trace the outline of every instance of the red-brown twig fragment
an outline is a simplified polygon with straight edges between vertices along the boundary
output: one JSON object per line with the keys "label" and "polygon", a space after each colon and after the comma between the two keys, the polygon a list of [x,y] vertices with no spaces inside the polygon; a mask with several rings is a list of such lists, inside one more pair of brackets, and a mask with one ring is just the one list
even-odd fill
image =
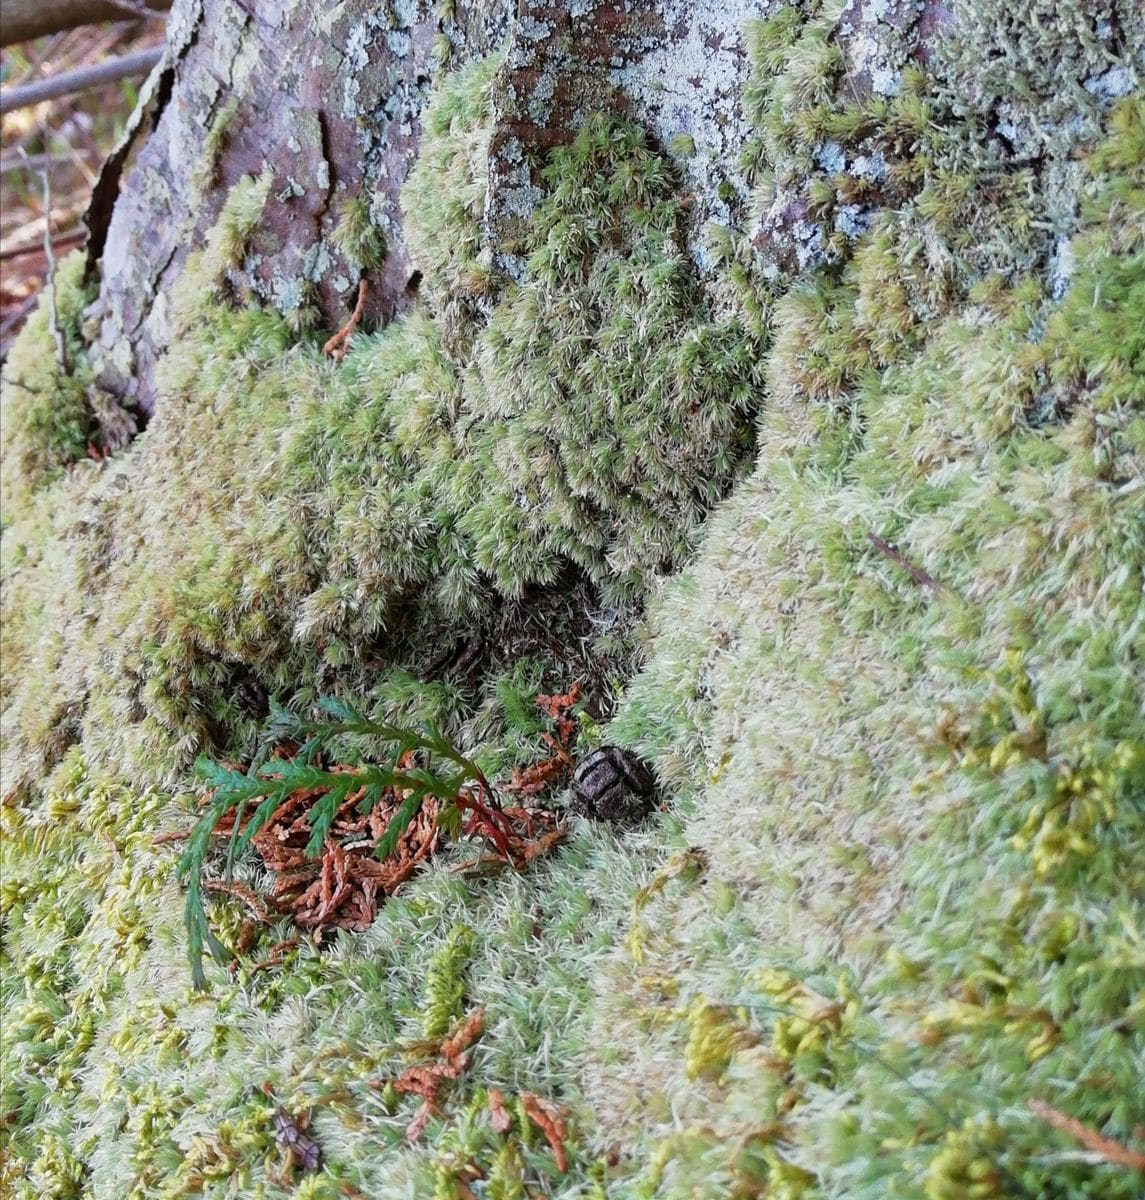
{"label": "red-brown twig fragment", "polygon": [[[457,1078],[468,1066],[469,1058],[465,1052],[484,1031],[484,1010],[478,1009],[460,1022],[441,1043],[436,1062],[415,1064],[405,1069],[391,1084],[397,1093],[419,1095],[423,1101],[406,1131],[406,1139],[412,1143],[419,1138],[431,1116],[439,1111],[442,1089],[446,1082]],[[372,1086],[384,1086],[384,1081],[374,1081]]]}
{"label": "red-brown twig fragment", "polygon": [[224,880],[208,880],[203,883],[204,890],[233,896],[243,901],[248,907],[258,923],[266,923],[270,917],[266,906],[259,896],[251,889],[241,884]]}
{"label": "red-brown twig fragment", "polygon": [[900,566],[920,585],[926,587],[936,594],[942,590],[942,585],[925,571],[910,561],[893,545],[872,533],[868,533],[868,538],[878,551]]}
{"label": "red-brown twig fragment", "polygon": [[500,855],[508,861],[514,861],[514,856],[510,841],[514,832],[511,825],[499,809],[486,805],[468,791],[460,791],[455,800],[457,810],[470,813],[463,826],[462,831],[465,836],[479,836],[492,843]]}
{"label": "red-brown twig fragment", "polygon": [[554,1104],[528,1092],[521,1092],[520,1097],[524,1112],[543,1132],[553,1151],[557,1168],[562,1174],[567,1171],[568,1166],[564,1143],[567,1133],[567,1124],[565,1118],[565,1111]]}
{"label": "red-brown twig fragment", "polygon": [[282,964],[290,951],[298,946],[299,942],[297,938],[287,938],[277,943],[269,949],[265,958],[251,967],[249,974],[253,975],[259,972]]}
{"label": "red-brown twig fragment", "polygon": [[508,1132],[512,1124],[512,1118],[506,1104],[504,1096],[499,1089],[491,1087],[488,1091],[487,1098],[491,1125],[496,1133],[504,1134]]}
{"label": "red-brown twig fragment", "polygon": [[172,831],[159,834],[153,837],[152,844],[157,845],[166,844],[186,840],[191,836],[191,829]]}
{"label": "red-brown twig fragment", "polygon": [[349,340],[360,321],[362,316],[369,289],[367,280],[363,277],[359,280],[357,301],[354,309],[347,323],[325,343],[323,349],[324,353],[337,361],[341,361],[349,350]]}
{"label": "red-brown twig fragment", "polygon": [[1108,1163],[1145,1173],[1145,1153],[1134,1150],[1095,1131],[1078,1120],[1037,1099],[1029,1101],[1028,1106],[1032,1112],[1054,1127],[1071,1136],[1084,1147]]}

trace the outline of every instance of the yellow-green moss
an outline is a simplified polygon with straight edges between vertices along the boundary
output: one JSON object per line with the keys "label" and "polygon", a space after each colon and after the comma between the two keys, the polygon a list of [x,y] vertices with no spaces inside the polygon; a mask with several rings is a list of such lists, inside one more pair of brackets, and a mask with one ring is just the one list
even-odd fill
{"label": "yellow-green moss", "polygon": [[[836,289],[797,291],[777,304],[771,406],[762,418],[758,469],[714,518],[703,553],[658,608],[652,659],[612,730],[686,773],[695,797],[681,840],[703,852],[742,899],[722,915],[711,886],[656,895],[641,915],[660,935],[598,982],[612,1052],[592,1076],[593,1094],[640,1088],[638,1113],[602,1104],[602,1120],[660,1124],[659,1196],[723,1196],[737,1178],[736,1146],[749,1122],[783,1125],[781,1157],[756,1161],[761,1185],[778,1192],[790,1168],[808,1195],[991,1195],[1132,1196],[1138,1183],[1127,1169],[1082,1163],[1026,1107],[1038,1098],[1127,1143],[1145,1115],[1134,1081],[1144,1050],[1131,1018],[1144,977],[1137,932],[1145,921],[1140,796],[1145,793],[1145,683],[1140,640],[1145,574],[1145,460],[1140,436],[1145,380],[1140,341],[1145,235],[1140,206],[1142,109],[1134,100],[1115,111],[1112,140],[1093,158],[1098,171],[1118,163],[1076,240],[1077,280],[1058,306],[1033,282],[988,281],[875,374],[858,304],[866,246]],[[711,1035],[698,1043],[694,1013],[747,1011],[772,1040],[770,1060]],[[686,1083],[699,1044],[722,1085],[717,1095]],[[937,583],[928,588],[869,541],[872,533]],[[802,988],[823,997],[820,1017],[806,1010]],[[702,1140],[680,1151],[681,1126]]]}

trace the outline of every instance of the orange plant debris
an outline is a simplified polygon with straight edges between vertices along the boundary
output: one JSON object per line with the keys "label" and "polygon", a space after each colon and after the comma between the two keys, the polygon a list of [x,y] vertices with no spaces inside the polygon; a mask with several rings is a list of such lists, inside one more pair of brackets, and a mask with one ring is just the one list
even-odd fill
{"label": "orange plant debris", "polygon": [[557,1168],[562,1173],[566,1173],[568,1165],[564,1142],[567,1136],[566,1110],[531,1093],[521,1092],[520,1097],[525,1113],[543,1132],[553,1151]]}
{"label": "orange plant debris", "polygon": [[[482,839],[493,851],[493,856],[458,864],[454,869],[462,872],[475,866],[509,866],[520,869],[558,844],[568,833],[558,816],[549,810],[519,806],[500,807],[492,796],[463,789],[456,796],[437,799],[428,796],[390,855],[379,861],[374,850],[406,797],[399,789],[388,789],[366,816],[357,811],[365,790],[349,793],[334,816],[328,836],[316,860],[305,852],[312,830],[308,815],[325,790],[303,788],[289,794],[252,839],[252,844],[273,879],[265,900],[240,884],[221,881],[205,881],[204,888],[243,900],[253,915],[245,941],[249,947],[259,926],[267,924],[276,913],[290,913],[297,926],[315,930],[319,937],[332,928],[361,933],[372,924],[380,903],[393,894],[445,843],[437,818],[444,805],[453,804],[464,814],[463,835]],[[537,696],[537,705],[556,722],[556,734],[543,735],[554,753],[550,758],[523,770],[516,768],[504,791],[530,796],[552,785],[571,765],[577,724],[568,714],[582,693],[577,682],[565,694]],[[237,814],[233,810],[215,827],[217,836],[233,836]],[[288,741],[275,750],[275,757],[290,758],[299,748]],[[156,842],[182,840],[185,832],[160,834]],[[259,964],[259,969],[277,964],[273,954]],[[214,793],[207,792],[202,799],[206,804]],[[335,772],[352,768],[333,766]]]}
{"label": "orange plant debris", "polygon": [[[457,1024],[442,1042],[435,1062],[419,1063],[406,1068],[391,1084],[398,1093],[422,1096],[423,1101],[406,1131],[406,1139],[412,1143],[419,1138],[431,1116],[439,1112],[442,1089],[447,1082],[457,1078],[469,1065],[469,1056],[466,1052],[484,1031],[484,1009],[478,1009]],[[372,1086],[383,1087],[387,1081],[373,1081]]]}
{"label": "orange plant debris", "polygon": [[1030,1100],[1028,1106],[1033,1113],[1054,1127],[1068,1134],[1088,1150],[1110,1164],[1121,1166],[1145,1173],[1145,1154],[1104,1136],[1078,1120],[1039,1100]]}
{"label": "orange plant debris", "polygon": [[528,796],[536,795],[554,785],[573,765],[572,750],[577,734],[576,723],[568,714],[580,697],[581,692],[579,680],[566,693],[554,695],[539,694],[536,698],[536,705],[556,722],[556,734],[544,733],[543,739],[553,752],[549,758],[523,769],[514,768],[510,782],[502,790]]}
{"label": "orange plant debris", "polygon": [[504,1134],[508,1132],[512,1124],[512,1118],[507,1107],[503,1094],[496,1088],[492,1087],[488,1089],[487,1099],[491,1124],[496,1133]]}

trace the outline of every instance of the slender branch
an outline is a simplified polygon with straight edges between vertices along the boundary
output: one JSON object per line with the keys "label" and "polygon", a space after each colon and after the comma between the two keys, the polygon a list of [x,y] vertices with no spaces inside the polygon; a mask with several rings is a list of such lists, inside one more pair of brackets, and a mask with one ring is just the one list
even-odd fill
{"label": "slender branch", "polygon": [[[26,242],[10,246],[0,247],[0,262],[22,257],[32,254],[43,254],[42,240],[38,237],[35,242]],[[79,226],[61,232],[51,233],[52,247],[59,249],[69,248],[82,242],[87,236],[86,228]]]}
{"label": "slender branch", "polygon": [[0,115],[19,109],[114,82],[124,78],[146,75],[162,59],[163,47],[153,47],[88,67],[84,67],[30,83],[0,90]]}
{"label": "slender branch", "polygon": [[1072,1137],[1084,1147],[1108,1163],[1145,1173],[1145,1153],[1134,1150],[1095,1131],[1078,1120],[1039,1100],[1030,1100],[1027,1105],[1031,1111],[1049,1124]]}
{"label": "slender branch", "polygon": [[171,0],[0,0],[0,46],[12,45],[57,32],[95,23],[122,20],[126,17],[150,18],[163,16],[163,12],[170,7]]}
{"label": "slender branch", "polygon": [[324,344],[323,350],[325,354],[339,361],[345,356],[349,348],[349,340],[360,321],[368,294],[368,283],[364,277],[359,281],[357,302],[348,322]]}
{"label": "slender branch", "polygon": [[50,219],[52,208],[52,200],[50,176],[51,156],[49,131],[45,128],[44,135],[46,162],[39,172],[41,176],[45,219],[43,234],[43,249],[47,265],[46,286],[49,303],[49,329],[55,344],[57,365],[60,375],[69,374],[72,368],[65,337],[60,323],[57,298],[56,277],[57,266],[50,229]]}

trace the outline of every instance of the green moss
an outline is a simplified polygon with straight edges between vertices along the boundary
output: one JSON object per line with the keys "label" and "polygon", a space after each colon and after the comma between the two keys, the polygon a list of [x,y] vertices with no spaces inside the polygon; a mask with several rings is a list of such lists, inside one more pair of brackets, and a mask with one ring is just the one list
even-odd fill
{"label": "green moss", "polygon": [[[597,984],[612,1050],[594,1080],[605,1091],[638,1069],[642,1128],[659,1125],[661,1152],[650,1152],[659,1195],[724,1195],[745,1165],[735,1157],[745,1123],[782,1128],[782,1148],[754,1155],[750,1169],[771,1191],[881,1198],[885,1194],[1131,1196],[1137,1184],[1129,1171],[1079,1162],[1026,1107],[1038,1098],[1127,1144],[1144,1113],[1132,1078],[1141,1040],[1117,1015],[1131,1012],[1143,977],[1132,931],[1142,924],[1139,803],[1145,784],[1145,682],[1138,651],[1145,563],[1145,467],[1137,437],[1145,379],[1136,332],[1145,226],[1124,204],[1141,184],[1139,103],[1118,108],[1096,165],[1132,163],[1106,182],[1077,240],[1077,280],[1059,305],[1047,304],[1036,283],[989,283],[882,361],[878,374],[846,354],[870,354],[856,288],[795,291],[777,305],[771,394],[756,472],[713,519],[704,552],[659,606],[652,659],[611,731],[685,770],[695,801],[680,841],[700,849],[742,900],[722,912],[712,888],[661,892],[644,902],[640,950]],[[873,548],[867,533],[878,533],[941,585],[934,594]],[[768,1054],[728,1039],[741,1011],[749,1014]],[[719,1094],[687,1087],[707,1070]],[[855,273],[879,241],[858,248]]]}
{"label": "green moss", "polygon": [[39,490],[59,478],[67,467],[87,456],[87,448],[98,430],[88,395],[93,383],[80,334],[83,310],[93,297],[83,281],[84,257],[76,252],[62,261],[54,277],[55,301],[68,360],[61,366],[51,327],[51,298],[46,290],[4,364],[1,451],[4,466],[2,500],[5,525],[11,524]]}
{"label": "green moss", "polygon": [[479,313],[488,312],[488,299],[501,285],[481,251],[481,223],[487,186],[487,159],[492,126],[492,85],[503,56],[499,54],[482,58],[443,78],[425,111],[423,146],[402,195],[406,238],[412,260],[422,274],[420,291],[445,329],[447,338],[467,340]]}
{"label": "green moss", "polygon": [[383,235],[373,221],[368,200],[362,195],[346,200],[341,206],[337,223],[332,235],[332,241],[342,252],[350,264],[363,271],[377,269],[384,261],[386,249]]}
{"label": "green moss", "polygon": [[453,928],[442,947],[430,963],[426,983],[425,1013],[423,1031],[426,1038],[442,1038],[462,1014],[465,992],[463,972],[473,954],[473,931],[468,926],[458,925]]}
{"label": "green moss", "polygon": [[195,184],[202,191],[206,192],[217,183],[218,167],[219,161],[230,139],[233,125],[239,110],[238,100],[233,98],[219,110],[206,134],[200,154],[200,159],[195,171]]}
{"label": "green moss", "polygon": [[[228,276],[256,233],[270,178],[243,180],[184,279],[153,421],[123,455],[70,467],[80,440],[24,432],[3,453],[25,495],[4,537],[4,910],[4,1190],[18,1196],[190,1195],[457,1194],[474,1167],[491,1195],[774,1196],[1133,1195],[1133,1176],[1087,1159],[1028,1109],[1039,1098],[1130,1145],[1140,1124],[1138,1005],[1145,685],[1140,667],[1145,466],[1141,100],[1121,104],[1085,171],[1063,130],[1044,125],[1045,164],[1011,161],[973,111],[960,116],[947,91],[964,48],[927,77],[905,68],[897,96],[855,99],[827,9],[782,11],[754,35],[756,219],[793,195],[825,229],[824,254],[772,275],[745,237],[717,236],[715,278],[701,287],[672,165],[629,120],[595,117],[548,164],[523,283],[493,277],[480,248],[492,59],[442,82],[404,203],[424,303],[334,365],[286,319],[230,304]],[[657,593],[648,662],[603,738],[645,749],[676,806],[622,840],[585,823],[527,873],[473,880],[437,864],[385,907],[367,934],[299,946],[276,971],[214,972],[211,997],[190,995],[169,854],[150,835],[191,823],[194,798],[169,795],[205,742],[245,753],[269,693],[301,705],[330,690],[451,726],[503,768],[528,756],[536,686],[556,689],[552,665],[504,649],[482,681],[424,678],[420,669],[499,619],[505,633],[559,572],[620,598]],[[405,1134],[416,1106],[392,1087],[409,1045],[480,1006],[487,1023],[469,1066],[417,1146]],[[276,1179],[265,1082],[291,1113],[311,1108],[327,1171],[300,1183]],[[567,1178],[513,1097],[526,1089],[571,1106],[577,1135]],[[1048,36],[1005,22],[995,41],[1048,62],[1062,27]],[[482,1102],[498,1086],[518,1111],[508,1136],[494,1135]],[[42,322],[12,351],[31,367],[52,362]],[[1054,95],[1025,67],[1037,119],[1053,119]],[[854,204],[870,219],[840,238],[835,219]],[[245,915],[221,900],[212,916],[233,934]],[[624,1154],[611,1176],[589,1162],[616,1143]],[[961,7],[958,46],[986,45]],[[872,181],[851,167],[879,153],[887,175]],[[289,934],[284,920],[262,931],[262,948]]]}

